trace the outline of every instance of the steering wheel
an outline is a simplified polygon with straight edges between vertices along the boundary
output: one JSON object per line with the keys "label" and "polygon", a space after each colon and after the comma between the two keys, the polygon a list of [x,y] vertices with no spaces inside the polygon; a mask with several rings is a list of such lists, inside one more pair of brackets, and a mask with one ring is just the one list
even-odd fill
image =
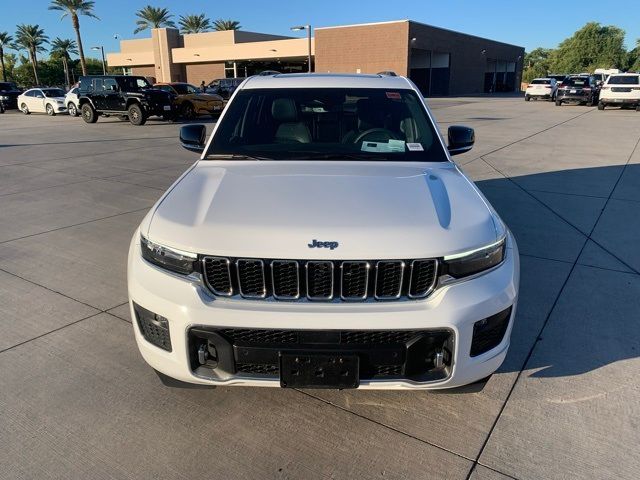
{"label": "steering wheel", "polygon": [[364,138],[368,136],[376,133],[380,133],[385,135],[389,138],[386,140],[392,139],[396,140],[398,139],[395,134],[391,131],[387,129],[383,128],[372,128],[362,132],[354,139],[353,143],[357,143],[364,140]]}

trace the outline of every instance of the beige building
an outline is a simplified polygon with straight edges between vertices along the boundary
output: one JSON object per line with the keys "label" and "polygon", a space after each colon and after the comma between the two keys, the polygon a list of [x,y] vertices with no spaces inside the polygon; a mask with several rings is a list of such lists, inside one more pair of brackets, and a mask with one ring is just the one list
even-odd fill
{"label": "beige building", "polygon": [[120,52],[107,54],[107,61],[110,67],[121,67],[127,73],[147,76],[160,82],[185,81],[195,84],[221,78],[245,77],[266,70],[274,70],[284,73],[308,71],[309,47],[311,51],[313,69],[318,72],[349,73],[377,73],[383,71],[391,71],[410,77],[426,96],[504,91],[515,91],[520,82],[524,48],[406,20],[399,21],[316,28],[310,47],[306,38],[297,38],[243,31],[224,31],[181,35],[176,29],[164,28],[151,30],[151,38],[120,41]]}

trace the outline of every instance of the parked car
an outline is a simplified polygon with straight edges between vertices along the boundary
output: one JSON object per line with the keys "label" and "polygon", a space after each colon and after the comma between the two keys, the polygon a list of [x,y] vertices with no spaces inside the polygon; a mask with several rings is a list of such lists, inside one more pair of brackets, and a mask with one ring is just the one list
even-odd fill
{"label": "parked car", "polygon": [[447,147],[419,90],[408,78],[373,75],[292,75],[250,77],[229,102],[208,142],[205,125],[189,124],[181,128],[180,139],[185,148],[200,153],[200,158],[153,206],[131,239],[128,261],[128,291],[135,338],[144,359],[170,384],[178,381],[195,384],[341,388],[433,389],[460,386],[485,378],[498,368],[506,356],[517,304],[519,277],[518,251],[513,235],[479,191],[450,158],[471,150],[475,139],[473,128],[449,126]]}
{"label": "parked car", "polygon": [[556,106],[560,106],[564,103],[581,104],[595,106],[598,102],[601,88],[599,83],[595,76],[591,75],[573,75],[565,79],[562,87],[558,90],[555,102]]}
{"label": "parked car", "polygon": [[616,105],[617,106],[635,106],[637,111],[640,111],[640,75],[636,73],[625,73],[621,74],[611,74],[603,85],[598,106],[598,110],[604,110],[606,106]]}
{"label": "parked car", "polygon": [[551,78],[538,78],[532,80],[527,87],[525,94],[525,101],[530,101],[532,98],[536,100],[541,99],[555,100],[555,97],[557,89],[557,84],[555,79]]}
{"label": "parked car", "polygon": [[153,87],[165,91],[171,94],[178,114],[188,119],[192,119],[199,115],[210,115],[218,113],[222,111],[224,107],[224,100],[220,95],[204,93],[199,89],[191,84],[179,82],[171,83],[157,83]]}
{"label": "parked car", "polygon": [[245,79],[244,77],[237,77],[239,78],[234,78],[216,79],[209,83],[206,89],[206,93],[211,93],[219,95],[227,101],[231,96],[235,90]]}
{"label": "parked car", "polygon": [[33,88],[24,92],[17,97],[17,102],[21,111],[25,114],[36,113],[45,113],[50,116],[66,112],[66,109],[64,101],[65,97],[65,91],[59,88]]}
{"label": "parked car", "polygon": [[65,96],[64,103],[70,116],[74,117],[79,115],[79,111],[78,107],[79,103],[79,99],[78,95],[79,91],[79,87],[77,86],[71,89]]}
{"label": "parked car", "polygon": [[143,125],[149,116],[159,116],[166,119],[173,118],[175,112],[169,93],[153,88],[146,78],[141,76],[112,75],[80,76],[78,99],[80,111],[85,122],[90,123],[95,123],[99,116],[107,116],[114,115],[123,120],[128,119],[132,125]]}
{"label": "parked car", "polygon": [[18,108],[17,98],[23,92],[12,82],[0,82],[0,105],[5,109],[9,109]]}

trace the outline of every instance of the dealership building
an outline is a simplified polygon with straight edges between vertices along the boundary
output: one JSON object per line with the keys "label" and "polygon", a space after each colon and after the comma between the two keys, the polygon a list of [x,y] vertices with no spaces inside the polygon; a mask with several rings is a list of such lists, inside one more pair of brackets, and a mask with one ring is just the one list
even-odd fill
{"label": "dealership building", "polygon": [[159,82],[184,81],[199,85],[201,81],[208,83],[215,79],[250,76],[269,69],[284,73],[308,71],[309,57],[314,72],[351,73],[374,73],[389,71],[412,78],[425,96],[438,96],[517,91],[520,84],[525,48],[492,40],[431,26],[408,20],[315,28],[311,39],[242,31],[219,31],[184,35],[171,28],[152,29],[150,38],[120,41],[120,52],[107,54],[107,61],[110,67],[121,67],[125,73],[143,75]]}

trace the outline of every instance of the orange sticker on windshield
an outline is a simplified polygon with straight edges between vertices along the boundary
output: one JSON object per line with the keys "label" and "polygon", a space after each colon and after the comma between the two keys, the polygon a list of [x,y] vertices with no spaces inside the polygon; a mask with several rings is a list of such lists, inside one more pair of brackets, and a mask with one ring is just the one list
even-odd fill
{"label": "orange sticker on windshield", "polygon": [[399,92],[384,92],[386,93],[386,97],[390,99],[399,100],[401,99],[401,96]]}

